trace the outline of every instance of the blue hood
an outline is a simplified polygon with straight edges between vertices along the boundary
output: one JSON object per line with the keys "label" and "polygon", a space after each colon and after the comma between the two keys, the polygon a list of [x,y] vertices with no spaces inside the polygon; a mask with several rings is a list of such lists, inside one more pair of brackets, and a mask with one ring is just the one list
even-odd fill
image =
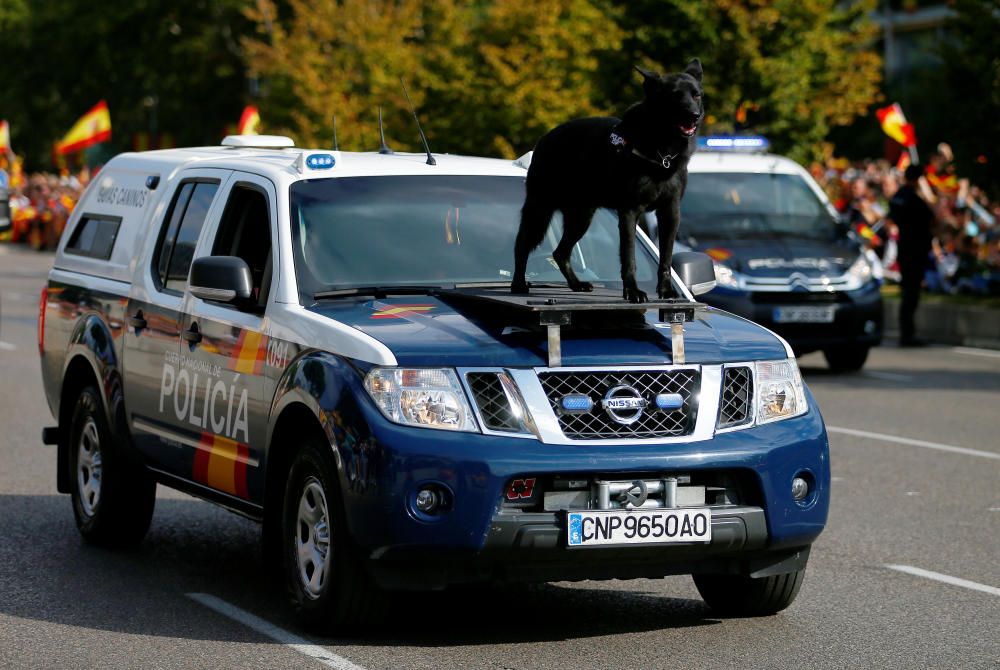
{"label": "blue hood", "polygon": [[[406,296],[381,299],[344,298],[310,306],[312,311],[351,326],[380,341],[392,351],[400,365],[464,367],[489,366],[529,367],[547,365],[547,341],[544,331],[508,327],[501,320],[473,317],[437,297],[427,296]],[[591,332],[562,328],[562,364],[568,366],[619,365],[663,365],[671,362],[670,327],[655,322],[656,310],[648,310],[645,326]],[[757,325],[723,311],[708,307],[697,314],[695,322],[685,325],[686,363],[713,363],[786,358],[784,346],[773,334]]]}

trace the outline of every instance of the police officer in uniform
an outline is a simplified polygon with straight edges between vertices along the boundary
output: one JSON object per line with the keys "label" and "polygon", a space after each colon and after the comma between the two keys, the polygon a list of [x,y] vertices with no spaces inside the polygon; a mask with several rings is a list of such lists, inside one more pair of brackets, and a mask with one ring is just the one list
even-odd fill
{"label": "police officer in uniform", "polygon": [[926,343],[915,336],[914,316],[918,305],[922,281],[927,265],[932,239],[932,227],[935,221],[934,213],[918,193],[919,180],[923,173],[923,167],[916,165],[911,165],[906,168],[904,175],[905,184],[900,188],[891,200],[888,218],[894,222],[899,229],[898,258],[901,275],[901,300],[899,312],[900,347],[922,346]]}

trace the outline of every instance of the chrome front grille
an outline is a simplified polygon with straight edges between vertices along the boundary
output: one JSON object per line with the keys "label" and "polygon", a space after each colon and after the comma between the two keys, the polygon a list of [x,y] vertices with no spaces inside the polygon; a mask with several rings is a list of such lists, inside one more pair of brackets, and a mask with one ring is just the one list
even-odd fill
{"label": "chrome front grille", "polygon": [[510,402],[504,390],[498,374],[494,372],[479,372],[466,374],[467,382],[485,427],[491,430],[505,432],[513,432],[521,430],[521,423],[512,411]]}
{"label": "chrome front grille", "polygon": [[[700,373],[695,369],[672,370],[602,371],[555,371],[539,372],[538,378],[565,437],[572,439],[630,438],[654,438],[689,435],[694,428],[697,409],[694,399],[700,384]],[[623,386],[635,390],[635,395],[645,401],[645,406],[632,423],[621,423],[601,404],[610,390]],[[562,402],[567,396],[577,398],[585,396],[591,400],[589,410],[565,411]],[[680,407],[661,410],[657,403],[658,396],[679,396]]]}
{"label": "chrome front grille", "polygon": [[735,427],[746,424],[752,420],[753,392],[753,377],[750,367],[730,367],[725,369],[718,423],[719,429]]}

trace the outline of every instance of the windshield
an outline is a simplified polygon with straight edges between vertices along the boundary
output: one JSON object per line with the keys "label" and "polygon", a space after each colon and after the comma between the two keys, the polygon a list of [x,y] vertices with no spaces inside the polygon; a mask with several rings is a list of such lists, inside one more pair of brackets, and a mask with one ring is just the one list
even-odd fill
{"label": "windshield", "polygon": [[776,237],[793,237],[822,240],[828,240],[836,234],[835,221],[824,205],[801,176],[784,174],[720,173],[696,173],[692,172],[681,205],[681,223],[679,238],[697,244],[698,238],[723,238],[731,240]]}
{"label": "windshield", "polygon": [[[513,252],[524,196],[524,177],[444,176],[391,176],[335,178],[298,181],[290,187],[293,248],[300,299],[307,304],[322,290],[367,286],[451,286],[460,283],[512,281]],[[581,280],[621,288],[617,217],[607,210],[598,210],[587,233],[574,250],[571,263]],[[550,256],[561,236],[561,220],[557,214],[543,243],[529,257],[527,277],[529,282],[566,283]],[[647,292],[655,289],[656,260],[646,248],[637,244],[637,278]]]}

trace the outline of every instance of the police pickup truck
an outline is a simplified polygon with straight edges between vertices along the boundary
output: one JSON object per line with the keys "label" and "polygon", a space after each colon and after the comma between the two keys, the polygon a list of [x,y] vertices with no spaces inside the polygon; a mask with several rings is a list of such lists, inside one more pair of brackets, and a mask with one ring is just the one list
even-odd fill
{"label": "police pickup truck", "polygon": [[[633,305],[622,301],[616,216],[601,211],[573,254],[576,273],[598,287],[591,295],[569,293],[551,257],[559,222],[529,262],[530,295],[511,296],[512,250],[524,194],[525,162],[440,155],[432,166],[420,155],[301,150],[281,136],[229,137],[218,147],[123,154],[111,160],[87,189],[68,224],[39,304],[39,344],[46,397],[58,424],[43,431],[44,442],[58,445],[58,491],[70,494],[78,528],[88,542],[117,546],[141,541],[152,519],[156,483],[180,489],[262,523],[264,552],[281,572],[303,624],[328,629],[370,621],[385,589],[440,589],[452,584],[650,577],[689,573],[713,610],[738,615],[771,614],[790,605],[802,582],[811,545],[827,522],[830,476],[825,426],[786,341],[752,322],[692,300],[715,281],[710,258],[699,253],[676,254],[673,277],[679,300]],[[642,235],[636,258],[638,280],[653,295],[657,265],[655,247]]]}

